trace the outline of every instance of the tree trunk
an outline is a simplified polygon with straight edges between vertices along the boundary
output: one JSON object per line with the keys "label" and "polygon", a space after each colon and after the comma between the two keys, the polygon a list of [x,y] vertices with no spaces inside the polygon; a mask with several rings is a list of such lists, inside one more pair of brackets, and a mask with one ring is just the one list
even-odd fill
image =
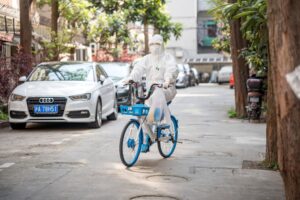
{"label": "tree trunk", "polygon": [[276,113],[278,136],[278,158],[280,171],[284,181],[286,198],[288,200],[292,200],[300,199],[300,127],[300,102],[290,88],[285,78],[286,74],[294,70],[300,63],[300,17],[299,13],[300,5],[300,0],[268,0],[268,17],[269,33],[271,60],[272,66],[271,66],[274,91],[275,103],[277,113]]}
{"label": "tree trunk", "polygon": [[22,0],[24,1],[20,1],[20,31],[21,47],[24,53],[29,54],[31,54],[31,50],[32,34],[32,29],[30,17],[30,12],[31,0]]}
{"label": "tree trunk", "polygon": [[51,32],[53,32],[57,34],[58,30],[58,24],[59,12],[58,8],[59,10],[59,4],[58,0],[52,0],[51,3]]}
{"label": "tree trunk", "polygon": [[271,166],[278,163],[277,154],[277,130],[276,113],[277,115],[276,109],[275,102],[273,85],[272,84],[274,80],[272,78],[272,70],[270,69],[271,63],[270,61],[269,63],[268,71],[268,75],[267,102],[267,118],[266,143],[266,160],[270,167]]}
{"label": "tree trunk", "polygon": [[[246,117],[247,115],[246,107],[247,103],[247,89],[246,82],[249,76],[249,69],[247,64],[246,63],[245,59],[240,56],[239,55],[242,49],[246,47],[246,42],[242,35],[241,31],[240,30],[241,25],[240,24],[240,20],[233,20],[230,22],[231,44],[231,53],[233,65],[233,73],[235,81],[235,105],[236,109],[237,117],[242,118]],[[236,0],[230,0],[230,4],[236,2]]]}
{"label": "tree trunk", "polygon": [[[57,43],[55,41],[58,35],[58,27],[59,9],[59,4],[58,0],[52,0],[51,3],[51,40],[53,43]],[[53,60],[55,61],[59,59],[59,55],[58,46],[55,50],[54,55],[52,59]]]}
{"label": "tree trunk", "polygon": [[145,44],[144,54],[148,54],[149,52],[149,39],[148,26],[148,22],[146,18],[144,20],[144,46]]}
{"label": "tree trunk", "polygon": [[21,75],[25,75],[28,70],[28,68],[30,68],[32,64],[32,59],[31,61],[32,53],[31,45],[32,43],[32,27],[30,17],[30,8],[32,1],[30,0],[21,0],[20,2],[19,0],[20,12],[20,36],[21,54],[22,52],[24,56],[27,57],[25,65],[22,65],[24,66],[20,68],[20,73]]}

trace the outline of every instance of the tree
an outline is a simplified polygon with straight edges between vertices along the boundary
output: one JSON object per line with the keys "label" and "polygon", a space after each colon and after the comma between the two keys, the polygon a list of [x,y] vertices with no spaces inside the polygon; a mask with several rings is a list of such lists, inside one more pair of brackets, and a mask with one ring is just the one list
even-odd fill
{"label": "tree", "polygon": [[156,31],[161,33],[163,36],[165,41],[169,40],[171,34],[173,34],[177,40],[181,34],[182,28],[181,24],[177,23],[172,23],[169,15],[165,11],[165,6],[164,8],[165,1],[159,0],[147,0],[143,1],[137,0],[125,0],[122,6],[125,10],[124,11],[127,21],[135,22],[140,21],[144,26],[144,38],[145,48],[144,52],[145,54],[149,53],[149,45],[148,47],[149,40],[148,36],[149,34],[148,29],[149,25],[153,25]]}
{"label": "tree", "polygon": [[[51,0],[51,32],[54,32],[56,35],[58,31],[58,26],[59,10],[59,4],[58,0]],[[53,40],[53,37],[52,38]]]}
{"label": "tree", "polygon": [[300,1],[296,0],[268,0],[268,15],[269,37],[271,65],[270,68],[273,81],[271,82],[274,89],[275,104],[276,110],[276,117],[278,136],[278,158],[280,171],[284,181],[286,198],[288,200],[292,200],[300,199],[300,132],[300,102],[290,88],[285,78],[286,74],[294,70],[300,62],[300,29],[299,25],[300,21],[299,13],[300,5]]}
{"label": "tree", "polygon": [[[21,50],[22,54],[28,56],[26,57],[31,57],[32,53],[31,45],[32,41],[32,27],[30,17],[30,9],[32,2],[32,0],[22,0],[18,3],[20,3],[20,38]],[[32,62],[31,59],[28,59],[28,62],[25,64],[28,66],[24,67],[21,67],[20,69],[20,73],[21,75],[25,75],[27,70],[27,68],[31,67]]]}
{"label": "tree", "polygon": [[246,59],[247,63],[252,65],[257,70],[258,74],[263,76],[267,75],[268,80],[267,89],[267,139],[266,160],[269,167],[273,167],[277,166],[277,146],[276,111],[273,88],[272,85],[273,80],[271,75],[272,71],[268,69],[271,63],[269,58],[268,45],[267,13],[267,5],[266,0],[247,0],[239,1],[233,4],[228,4],[221,0],[214,0],[217,6],[212,12],[222,25],[220,29],[222,34],[222,36],[218,38],[213,42],[213,46],[217,49],[223,51],[230,52],[229,39],[229,30],[228,19],[241,20],[241,32],[243,33],[243,37],[247,40],[247,48],[243,49],[240,55]]}
{"label": "tree", "polygon": [[[105,14],[107,19],[111,19],[115,15],[117,14],[123,17],[118,19],[121,28],[119,32],[125,40],[131,39],[127,35],[128,30],[122,25],[126,25],[130,22],[141,22],[144,26],[144,35],[145,53],[149,52],[148,42],[149,40],[149,26],[153,25],[155,29],[163,35],[165,41],[169,40],[172,33],[176,39],[179,38],[182,30],[181,24],[172,22],[170,17],[165,11],[165,6],[164,8],[165,1],[161,0],[147,0],[143,1],[139,0],[91,0],[94,6],[96,6],[102,14]],[[97,26],[99,28],[92,28],[92,34],[96,34],[96,30],[100,31],[101,35],[106,32],[106,28]],[[107,35],[106,34],[104,38],[105,40]]]}
{"label": "tree", "polygon": [[[224,37],[226,41],[228,38],[230,41],[230,49],[233,65],[233,73],[235,81],[235,106],[237,117],[242,118],[246,117],[247,115],[246,107],[247,103],[247,89],[246,82],[249,76],[249,70],[246,59],[241,55],[243,50],[247,48],[247,43],[245,38],[241,30],[241,23],[242,23],[241,19],[234,19],[234,16],[239,13],[239,3],[242,1],[229,0],[229,3],[225,2],[221,0],[215,0],[216,6],[211,12],[213,13],[216,18],[221,20],[222,22],[226,24],[224,30],[229,29],[230,37]],[[227,45],[222,45],[227,51],[228,51]]]}
{"label": "tree", "polygon": [[[74,48],[71,48],[70,45],[73,39],[77,34],[82,33],[87,38],[87,32],[89,31],[87,27],[95,11],[95,9],[89,1],[85,0],[60,0],[62,1],[54,0],[38,0],[37,2],[39,6],[47,5],[51,5],[51,41],[41,41],[41,44],[44,48],[44,54],[48,56],[44,60],[59,60],[59,54],[64,53],[70,52],[72,56]],[[59,25],[58,22],[60,18],[61,24],[64,28],[58,29]]]}
{"label": "tree", "polygon": [[231,21],[230,25],[231,41],[231,54],[233,65],[233,71],[235,82],[235,104],[236,112],[238,117],[243,118],[247,116],[246,106],[247,104],[247,89],[246,82],[249,76],[249,69],[245,59],[244,58],[240,56],[241,51],[246,47],[246,40],[244,39],[240,30],[240,20],[233,20],[235,21]]}

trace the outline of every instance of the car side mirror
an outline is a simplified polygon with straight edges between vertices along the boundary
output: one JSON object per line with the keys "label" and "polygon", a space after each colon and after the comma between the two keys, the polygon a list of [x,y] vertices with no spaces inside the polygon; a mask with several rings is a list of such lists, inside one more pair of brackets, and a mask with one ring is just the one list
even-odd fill
{"label": "car side mirror", "polygon": [[25,82],[27,78],[25,77],[27,76],[22,76],[19,78],[19,82]]}
{"label": "car side mirror", "polygon": [[104,75],[100,75],[100,79],[101,85],[105,80],[106,79]]}

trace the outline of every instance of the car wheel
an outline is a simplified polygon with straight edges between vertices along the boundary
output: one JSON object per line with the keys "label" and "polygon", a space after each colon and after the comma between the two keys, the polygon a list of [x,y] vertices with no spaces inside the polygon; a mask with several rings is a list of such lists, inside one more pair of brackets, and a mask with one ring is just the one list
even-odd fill
{"label": "car wheel", "polygon": [[114,108],[113,106],[114,110],[113,113],[108,116],[107,119],[110,120],[117,120],[118,116],[118,110],[117,99],[115,98],[114,104]]}
{"label": "car wheel", "polygon": [[10,127],[15,130],[19,130],[27,128],[26,127],[26,123],[10,123]]}
{"label": "car wheel", "polygon": [[102,106],[100,100],[98,100],[97,103],[95,111],[95,121],[90,124],[90,128],[100,128],[102,124]]}

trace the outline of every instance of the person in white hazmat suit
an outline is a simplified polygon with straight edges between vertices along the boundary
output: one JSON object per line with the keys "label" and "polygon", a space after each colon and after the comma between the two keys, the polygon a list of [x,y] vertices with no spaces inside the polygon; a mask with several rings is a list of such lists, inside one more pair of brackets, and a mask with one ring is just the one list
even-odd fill
{"label": "person in white hazmat suit", "polygon": [[128,79],[128,81],[132,80],[136,82],[140,80],[145,73],[146,75],[146,86],[148,91],[151,85],[155,83],[159,84],[163,84],[165,97],[167,102],[169,102],[173,100],[177,92],[175,87],[176,79],[178,75],[178,69],[176,65],[176,62],[174,58],[171,54],[165,52],[163,43],[163,39],[161,35],[156,34],[150,39],[149,43],[150,53],[139,60],[134,67]]}
{"label": "person in white hazmat suit", "polygon": [[[137,82],[141,79],[143,75],[146,75],[146,87],[148,92],[151,86],[154,83],[163,85],[163,92],[165,96],[166,102],[170,102],[173,100],[177,93],[175,85],[177,76],[179,72],[176,63],[175,58],[170,54],[165,51],[163,43],[163,37],[157,34],[150,38],[149,45],[150,53],[142,58],[137,62],[127,80],[128,82],[131,80]],[[143,125],[144,134],[151,133],[148,125]],[[155,136],[151,135],[152,141]],[[147,137],[143,137],[146,139],[147,141]]]}

